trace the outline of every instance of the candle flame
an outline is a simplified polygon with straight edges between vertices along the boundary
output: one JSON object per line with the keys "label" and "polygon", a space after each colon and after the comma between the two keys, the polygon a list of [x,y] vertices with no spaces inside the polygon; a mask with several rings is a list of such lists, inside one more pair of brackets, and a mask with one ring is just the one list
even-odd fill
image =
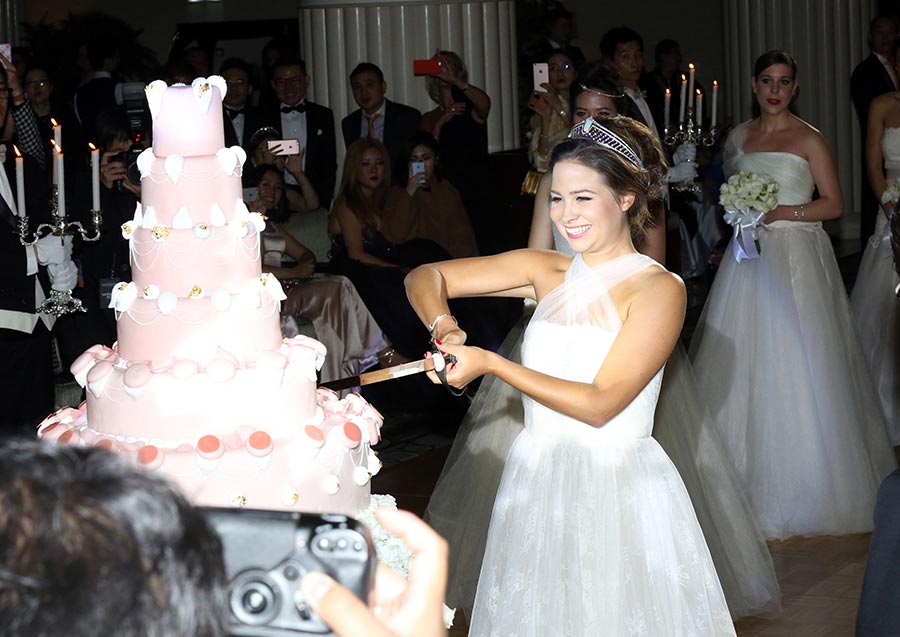
{"label": "candle flame", "polygon": [[687,82],[687,78],[685,74],[682,74],[681,76],[683,84]]}
{"label": "candle flame", "polygon": [[716,79],[715,81],[714,79],[713,84],[714,87],[718,87],[718,83]]}
{"label": "candle flame", "polygon": [[17,146],[13,144],[13,148],[15,153],[17,157],[22,157],[22,155]]}
{"label": "candle flame", "polygon": [[54,128],[58,126],[60,126],[59,125],[55,119],[56,118],[51,118],[50,122]]}
{"label": "candle flame", "polygon": [[671,89],[667,87],[665,92],[666,96],[671,96]]}
{"label": "candle flame", "polygon": [[695,69],[695,65],[693,63],[689,63],[689,68],[690,70],[694,70]]}
{"label": "candle flame", "polygon": [[702,95],[701,91],[700,89],[696,89],[696,93],[698,96]]}
{"label": "candle flame", "polygon": [[62,150],[60,146],[54,141],[52,142],[51,142],[54,148],[55,152],[61,154],[62,152]]}
{"label": "candle flame", "polygon": [[95,150],[97,150],[97,147],[91,142],[89,142],[89,146],[92,151]]}

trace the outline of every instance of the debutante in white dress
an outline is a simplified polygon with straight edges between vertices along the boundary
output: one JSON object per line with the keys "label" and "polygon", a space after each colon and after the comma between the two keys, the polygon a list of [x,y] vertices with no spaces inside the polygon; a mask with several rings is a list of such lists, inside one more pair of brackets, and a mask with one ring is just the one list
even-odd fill
{"label": "debutante in white dress", "polygon": [[[679,342],[666,365],[652,433],[676,467],[686,487],[704,535],[733,619],[751,615],[772,615],[781,611],[781,596],[769,551],[756,525],[749,501],[729,460],[696,383],[691,365],[683,346]],[[449,541],[451,552],[448,603],[471,615],[495,495],[509,448],[523,426],[522,394],[494,376],[485,378],[462,423],[430,501],[425,518]],[[510,360],[521,362],[521,344],[527,317],[513,328],[499,351]],[[554,224],[554,244],[557,251],[575,255]]]}
{"label": "debutante in white dress", "polygon": [[[761,531],[770,538],[871,531],[877,485],[895,466],[880,407],[853,328],[849,305],[829,238],[818,222],[774,221],[760,234],[761,258],[736,262],[727,249],[693,338],[692,353],[698,385],[705,396],[730,457],[743,481]],[[770,175],[779,185],[778,204],[799,206],[810,201],[815,184],[806,159],[787,152],[742,152],[745,123],[734,128],[725,145],[725,174],[743,170]]]}
{"label": "debutante in white dress", "polygon": [[[856,330],[887,422],[889,436],[894,447],[900,445],[900,311],[900,301],[894,291],[900,281],[894,269],[890,240],[890,225],[880,209],[877,214],[876,229],[864,252],[850,298]],[[890,127],[885,129],[882,139],[882,149],[888,184],[900,176],[900,128]]]}
{"label": "debutante in white dress", "polygon": [[[511,447],[494,505],[470,629],[472,637],[515,635],[521,637],[608,635],[734,635],[733,624],[702,533],[685,488],[672,462],[651,435],[653,418],[663,374],[661,370],[622,412],[602,427],[590,426],[523,397],[525,425]],[[622,324],[608,291],[647,267],[661,267],[644,255],[630,254],[589,268],[576,254],[562,284],[541,300],[527,329],[522,349],[523,364],[539,372],[577,382],[592,382]]]}

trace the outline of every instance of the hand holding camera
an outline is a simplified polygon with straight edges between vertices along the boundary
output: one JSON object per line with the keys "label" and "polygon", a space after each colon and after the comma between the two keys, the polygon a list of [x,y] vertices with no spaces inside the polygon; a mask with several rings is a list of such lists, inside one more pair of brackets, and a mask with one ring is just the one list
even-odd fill
{"label": "hand holding camera", "polygon": [[301,588],[305,599],[316,613],[341,637],[365,635],[372,637],[444,637],[447,631],[444,626],[443,612],[446,587],[448,548],[446,541],[415,515],[405,511],[378,509],[377,514],[378,520],[389,533],[401,539],[415,553],[408,579],[404,579],[387,566],[379,563],[374,588],[371,593],[368,607],[349,590],[326,575],[314,572],[303,577]]}

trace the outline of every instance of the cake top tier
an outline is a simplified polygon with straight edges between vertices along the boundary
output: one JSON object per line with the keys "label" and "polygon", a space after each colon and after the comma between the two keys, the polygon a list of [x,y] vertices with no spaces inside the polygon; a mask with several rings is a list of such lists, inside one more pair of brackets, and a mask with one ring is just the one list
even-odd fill
{"label": "cake top tier", "polygon": [[207,78],[196,78],[190,86],[178,83],[168,87],[163,80],[156,80],[145,88],[153,124],[153,152],[156,157],[175,155],[190,157],[213,155],[224,146],[222,98],[226,95],[226,85],[222,76],[211,76]]}

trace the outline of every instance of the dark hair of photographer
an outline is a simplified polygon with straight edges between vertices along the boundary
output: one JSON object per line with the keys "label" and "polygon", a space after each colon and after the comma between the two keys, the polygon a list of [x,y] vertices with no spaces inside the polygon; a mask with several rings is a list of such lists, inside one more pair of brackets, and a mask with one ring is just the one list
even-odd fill
{"label": "dark hair of photographer", "polygon": [[226,610],[221,542],[200,513],[162,479],[131,466],[106,450],[10,439],[0,445],[0,542],[3,553],[0,569],[0,620],[7,635],[86,637],[95,635],[146,636],[193,635],[213,637],[224,634]]}

